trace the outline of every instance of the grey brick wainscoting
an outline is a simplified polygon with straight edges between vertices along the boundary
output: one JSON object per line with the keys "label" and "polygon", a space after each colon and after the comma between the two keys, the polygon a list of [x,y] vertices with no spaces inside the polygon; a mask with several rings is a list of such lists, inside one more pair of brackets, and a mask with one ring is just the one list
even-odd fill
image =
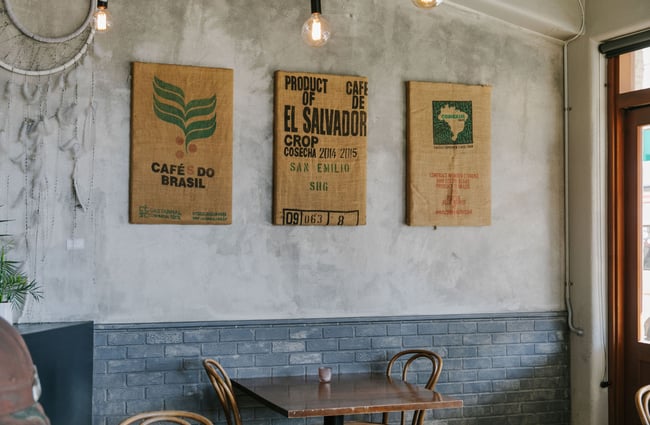
{"label": "grey brick wainscoting", "polygon": [[[569,424],[569,368],[568,337],[565,312],[451,316],[213,322],[146,324],[108,324],[95,326],[95,347],[93,413],[94,425],[114,425],[129,415],[148,410],[165,409],[185,409],[202,413],[220,423],[225,422],[201,364],[203,358],[209,357],[220,361],[233,377],[244,377],[315,374],[319,365],[331,365],[334,373],[383,372],[388,359],[403,348],[427,348],[438,352],[444,358],[444,367],[436,389],[443,393],[464,399],[464,408],[429,412],[425,422],[440,425]],[[238,394],[245,425],[279,425],[322,424],[322,419],[287,419],[242,394]]]}

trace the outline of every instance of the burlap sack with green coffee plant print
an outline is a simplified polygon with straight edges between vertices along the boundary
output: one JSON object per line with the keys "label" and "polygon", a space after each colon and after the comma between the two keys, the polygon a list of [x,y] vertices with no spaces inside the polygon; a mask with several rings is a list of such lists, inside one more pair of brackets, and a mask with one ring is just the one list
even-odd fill
{"label": "burlap sack with green coffee plant print", "polygon": [[162,224],[232,224],[232,153],[233,73],[232,69],[223,69],[135,62],[133,66],[132,113],[131,122],[130,205],[129,217],[131,223]]}

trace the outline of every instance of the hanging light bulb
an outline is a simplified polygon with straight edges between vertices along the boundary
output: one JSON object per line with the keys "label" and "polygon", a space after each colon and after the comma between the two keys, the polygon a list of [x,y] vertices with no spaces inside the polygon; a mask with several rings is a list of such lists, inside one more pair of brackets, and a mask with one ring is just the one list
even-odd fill
{"label": "hanging light bulb", "polygon": [[412,0],[412,1],[418,8],[427,9],[433,8],[441,4],[445,0]]}
{"label": "hanging light bulb", "polygon": [[93,17],[93,23],[95,30],[99,32],[103,32],[108,30],[112,24],[111,16],[108,10],[108,0],[97,0],[97,7]]}
{"label": "hanging light bulb", "polygon": [[306,44],[313,47],[319,47],[324,45],[330,38],[330,29],[329,22],[321,15],[321,5],[320,0],[311,0],[311,11],[312,13],[310,17],[302,26],[302,37]]}

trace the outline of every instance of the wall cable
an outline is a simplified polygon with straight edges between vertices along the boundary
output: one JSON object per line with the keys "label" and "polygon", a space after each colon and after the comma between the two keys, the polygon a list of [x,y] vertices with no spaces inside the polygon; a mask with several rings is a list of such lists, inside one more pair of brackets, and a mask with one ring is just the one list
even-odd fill
{"label": "wall cable", "polygon": [[564,296],[567,313],[567,322],[569,330],[579,336],[584,336],[584,330],[575,326],[573,320],[573,308],[571,300],[571,287],[573,284],[570,279],[569,224],[569,215],[568,211],[569,203],[569,169],[568,165],[569,143],[569,114],[570,110],[568,92],[568,44],[585,34],[585,10],[583,0],[577,0],[581,14],[581,23],[579,31],[571,38],[563,42],[563,62],[564,84],[564,184],[564,222],[565,268]]}

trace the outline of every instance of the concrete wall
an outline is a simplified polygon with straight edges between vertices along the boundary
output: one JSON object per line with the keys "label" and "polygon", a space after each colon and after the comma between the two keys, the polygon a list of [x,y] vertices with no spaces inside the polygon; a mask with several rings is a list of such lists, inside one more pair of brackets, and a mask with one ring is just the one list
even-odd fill
{"label": "concrete wall", "polygon": [[572,288],[575,311],[575,324],[585,330],[584,336],[571,335],[572,423],[576,425],[598,425],[607,423],[608,391],[600,387],[600,382],[607,379],[607,294],[606,281],[607,243],[605,202],[607,198],[606,189],[606,116],[605,59],[597,52],[598,44],[602,41],[650,27],[650,5],[645,0],[622,0],[612,7],[610,2],[602,0],[587,0],[587,34],[569,45],[569,77],[568,81],[571,112],[569,116],[569,209],[570,239],[568,249],[571,260],[570,279],[574,284]]}
{"label": "concrete wall", "polygon": [[[27,255],[27,271],[41,283],[46,297],[40,304],[31,303],[16,318],[22,322],[91,319],[99,323],[463,313],[549,311],[563,310],[562,46],[557,42],[471,10],[445,5],[429,12],[416,9],[410,1],[330,0],[322,5],[336,32],[329,45],[317,51],[302,44],[298,30],[310,11],[304,1],[280,0],[263,4],[252,0],[138,1],[110,3],[115,25],[110,33],[99,35],[83,64],[66,74],[66,79],[25,78],[0,72],[1,84],[9,83],[8,102],[2,105],[3,149],[21,157],[16,161],[0,156],[0,214],[17,220],[2,227],[18,237],[17,256]],[[162,226],[130,225],[127,221],[129,161],[130,65],[133,60],[231,68],[235,70],[233,224],[229,226]],[[308,71],[367,76],[370,82],[367,193],[368,225],[356,228],[284,227],[270,225],[272,190],[272,75],[275,70]],[[484,227],[417,228],[404,225],[405,121],[404,83],[407,79],[492,85],[492,225]],[[43,116],[54,126],[30,141],[19,130],[26,117],[38,122]],[[39,100],[30,104],[21,96],[23,84],[30,90],[50,84]],[[70,112],[70,122],[52,119],[59,112]],[[67,249],[67,241],[75,241],[82,249]]]}

